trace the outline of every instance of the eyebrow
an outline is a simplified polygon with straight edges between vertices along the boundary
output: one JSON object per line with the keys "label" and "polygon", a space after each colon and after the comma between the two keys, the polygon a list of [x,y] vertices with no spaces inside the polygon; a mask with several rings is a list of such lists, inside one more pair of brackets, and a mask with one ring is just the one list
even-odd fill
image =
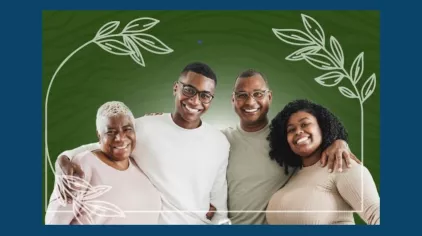
{"label": "eyebrow", "polygon": [[200,91],[199,89],[194,86],[190,84],[189,84],[179,81],[182,85],[191,87],[195,89],[198,93],[207,93],[212,95],[213,94],[209,91],[205,90]]}
{"label": "eyebrow", "polygon": [[310,119],[307,117],[305,117],[299,120],[299,122],[300,122],[306,119]]}
{"label": "eyebrow", "polygon": [[[298,121],[300,122],[307,119],[309,120],[309,118],[307,117],[303,117],[305,118],[302,118]],[[290,126],[295,126],[293,124],[289,123],[287,126],[287,128]]]}
{"label": "eyebrow", "polygon": [[[254,89],[253,92],[260,92],[268,90],[269,89]],[[247,91],[241,90],[239,91],[234,91],[237,93],[242,93]]]}
{"label": "eyebrow", "polygon": [[[133,125],[129,124],[127,125],[122,126],[122,128],[133,127]],[[107,126],[107,130],[118,130],[115,128],[111,127]]]}

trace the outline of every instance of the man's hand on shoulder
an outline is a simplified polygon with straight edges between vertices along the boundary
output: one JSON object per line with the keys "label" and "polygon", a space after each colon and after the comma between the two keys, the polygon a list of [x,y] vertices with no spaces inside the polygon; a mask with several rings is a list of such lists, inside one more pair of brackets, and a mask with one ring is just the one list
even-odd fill
{"label": "man's hand on shoulder", "polygon": [[161,112],[159,113],[147,113],[143,116],[152,116],[163,115],[163,113]]}

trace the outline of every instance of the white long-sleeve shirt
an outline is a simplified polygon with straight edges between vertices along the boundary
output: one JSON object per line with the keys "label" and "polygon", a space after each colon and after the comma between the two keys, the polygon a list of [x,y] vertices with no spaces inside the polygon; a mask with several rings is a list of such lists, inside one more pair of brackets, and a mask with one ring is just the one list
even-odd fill
{"label": "white long-sleeve shirt", "polygon": [[[216,128],[204,122],[197,129],[185,129],[180,127],[173,122],[171,115],[166,113],[162,115],[146,116],[136,119],[135,124],[137,139],[136,147],[132,155],[138,165],[148,177],[155,187],[161,192],[163,209],[160,215],[159,224],[214,224],[227,219],[227,187],[226,174],[230,145],[223,133]],[[100,145],[96,144],[85,145],[63,154],[71,158],[77,153],[87,150],[97,149]],[[218,209],[211,222],[206,217],[206,213],[211,203]]]}

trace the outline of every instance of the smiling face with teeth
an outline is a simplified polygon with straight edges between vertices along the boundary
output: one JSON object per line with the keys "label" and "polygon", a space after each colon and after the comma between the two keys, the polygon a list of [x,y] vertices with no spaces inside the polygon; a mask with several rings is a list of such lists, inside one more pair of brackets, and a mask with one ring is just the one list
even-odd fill
{"label": "smiling face with teeth", "polygon": [[317,120],[313,115],[307,112],[303,111],[299,111],[292,114],[288,120],[286,129],[287,135],[287,140],[290,147],[294,153],[303,158],[309,157],[316,153],[320,150],[322,142],[322,133]]}
{"label": "smiling face with teeth", "polygon": [[112,116],[105,119],[102,126],[97,132],[99,140],[101,151],[112,161],[122,161],[128,159],[135,147],[136,139],[134,128],[132,121],[128,115],[122,115]]}
{"label": "smiling face with teeth", "polygon": [[[189,129],[195,128],[199,126],[200,122],[200,117],[207,111],[210,106],[211,102],[207,103],[203,103],[199,98],[200,92],[209,93],[210,95],[214,95],[215,87],[215,81],[201,74],[190,71],[180,76],[179,81],[175,83],[173,89],[173,93],[175,97],[175,111],[173,114],[173,119],[175,123],[182,127]],[[186,96],[183,91],[184,87],[186,89],[190,89],[198,93],[193,96]]]}
{"label": "smiling face with teeth", "polygon": [[[268,89],[267,83],[263,77],[259,73],[255,72],[251,72],[251,74],[244,77],[237,78],[235,86],[234,93],[232,97],[232,103],[235,111],[239,117],[242,129],[252,132],[262,129],[268,122],[267,114],[272,100],[272,93]],[[261,92],[263,91],[267,91],[263,96],[255,98],[252,95],[256,92]],[[238,96],[236,98],[236,94],[247,94],[248,97],[246,99],[242,99]]]}

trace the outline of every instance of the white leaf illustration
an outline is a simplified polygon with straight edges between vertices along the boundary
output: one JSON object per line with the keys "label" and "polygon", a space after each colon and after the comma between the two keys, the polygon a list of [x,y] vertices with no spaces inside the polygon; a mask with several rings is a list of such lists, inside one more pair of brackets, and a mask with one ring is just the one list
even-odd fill
{"label": "white leaf illustration", "polygon": [[111,186],[101,185],[97,185],[99,186],[95,186],[87,191],[83,196],[83,200],[85,201],[94,199],[100,196],[109,191],[112,187]]}
{"label": "white leaf illustration", "polygon": [[87,189],[91,189],[92,187],[92,185],[87,181],[86,180],[76,176],[64,175],[60,176],[63,180],[63,182],[65,185],[69,190],[78,192],[80,191],[84,191]]}
{"label": "white leaf illustration", "polygon": [[319,51],[322,48],[319,46],[306,46],[308,47],[301,48],[292,53],[285,58],[286,60],[293,61],[297,61],[302,60],[304,59],[303,55],[313,54]]}
{"label": "white leaf illustration", "polygon": [[319,83],[319,84],[328,87],[332,87],[337,85],[344,77],[345,76],[341,73],[337,71],[331,71],[333,72],[329,72],[314,79]]}
{"label": "white leaf illustration", "polygon": [[349,89],[345,87],[341,86],[339,88],[340,93],[346,97],[349,98],[357,98],[359,97],[355,94]]}
{"label": "white leaf illustration", "polygon": [[73,198],[78,195],[84,193],[87,189],[91,189],[92,187],[89,182],[85,180],[75,176],[63,175],[55,175],[58,192],[56,195],[59,201],[59,202],[62,206],[66,206],[68,203],[68,195],[70,195],[72,200],[74,200]]}
{"label": "white leaf illustration", "polygon": [[55,195],[57,200],[58,199],[61,206],[66,206],[67,204],[67,197],[65,188],[64,184],[65,184],[63,180],[62,175],[56,175],[55,178],[55,183],[58,191],[54,191],[56,195]]}
{"label": "white leaf illustration", "polygon": [[315,45],[315,43],[310,39],[308,35],[307,35],[302,31],[294,29],[276,29],[272,28],[273,32],[276,36],[276,37],[285,42],[292,45],[305,46]]}
{"label": "white leaf illustration", "polygon": [[350,71],[350,75],[352,80],[354,84],[357,84],[360,79],[361,79],[363,71],[364,71],[364,52],[362,52],[356,57],[351,67]]}
{"label": "white leaf illustration", "polygon": [[98,216],[103,217],[125,217],[124,213],[120,208],[113,204],[108,202],[102,201],[85,201],[83,204],[86,209],[90,212]]}
{"label": "white leaf illustration", "polygon": [[338,64],[342,67],[344,66],[344,56],[342,48],[340,44],[334,36],[331,36],[330,39],[330,46],[334,57]]}
{"label": "white leaf illustration", "polygon": [[173,49],[170,48],[157,38],[155,36],[141,33],[142,34],[136,34],[129,37],[138,45],[148,51],[152,53],[159,54],[167,54],[173,52]]}
{"label": "white leaf illustration", "polygon": [[302,20],[304,24],[306,30],[312,38],[322,46],[326,45],[325,44],[325,35],[323,30],[319,23],[316,20],[309,16],[302,14]]}
{"label": "white leaf illustration", "polygon": [[159,21],[159,20],[153,18],[147,17],[141,17],[143,18],[138,18],[133,20],[126,25],[122,32],[124,34],[129,34],[140,33],[148,30],[153,27],[160,22]]}
{"label": "white leaf illustration", "polygon": [[145,66],[145,63],[142,55],[138,47],[133,41],[132,39],[127,36],[123,36],[124,42],[127,47],[131,49],[134,53],[129,55],[131,56],[131,58],[138,64],[142,66]]}
{"label": "white leaf illustration", "polygon": [[329,70],[338,69],[335,62],[329,57],[325,55],[318,53],[314,53],[316,54],[312,54],[304,55],[304,59],[310,64],[315,67],[322,70]]}
{"label": "white leaf illustration", "polygon": [[67,197],[65,193],[64,195],[65,191],[62,184],[61,186],[58,182],[57,184],[57,190],[59,191],[54,191],[55,195],[55,200],[56,198],[61,206],[66,206],[67,204]]}
{"label": "white leaf illustration", "polygon": [[102,39],[104,40],[95,41],[95,43],[101,47],[101,48],[110,53],[117,55],[129,55],[133,53],[130,48],[129,48],[123,43],[117,40],[113,39]]}
{"label": "white leaf illustration", "polygon": [[374,72],[365,82],[363,86],[361,91],[361,95],[363,99],[363,103],[365,101],[371,96],[375,89],[376,85],[376,76]]}
{"label": "white leaf illustration", "polygon": [[120,23],[119,21],[111,21],[102,26],[98,31],[95,38],[100,38],[108,35],[115,31],[118,27]]}
{"label": "white leaf illustration", "polygon": [[89,211],[90,210],[86,208],[86,206],[78,201],[74,201],[73,208],[73,212],[75,217],[79,223],[83,225],[85,223],[81,221],[82,216],[83,217],[85,217],[88,222],[88,224],[94,224],[94,219],[93,221],[92,215],[93,213]]}
{"label": "white leaf illustration", "polygon": [[73,210],[74,217],[79,223],[79,224],[83,225],[84,223],[80,220],[82,219],[80,219],[83,214],[82,210],[80,206],[81,205],[76,202],[74,202],[72,206],[72,210]]}

